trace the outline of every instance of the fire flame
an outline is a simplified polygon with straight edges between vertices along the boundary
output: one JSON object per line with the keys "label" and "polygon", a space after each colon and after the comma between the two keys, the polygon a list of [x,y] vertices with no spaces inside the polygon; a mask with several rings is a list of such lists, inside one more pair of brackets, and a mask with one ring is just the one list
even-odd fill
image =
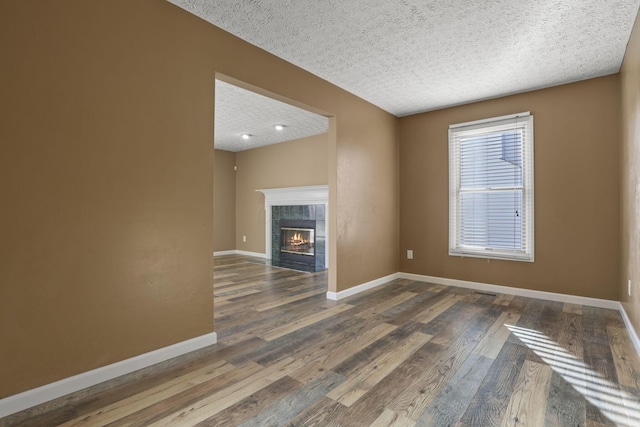
{"label": "fire flame", "polygon": [[304,240],[304,239],[301,233],[294,233],[292,237],[290,239],[290,244],[295,246],[305,244],[309,242],[309,240]]}

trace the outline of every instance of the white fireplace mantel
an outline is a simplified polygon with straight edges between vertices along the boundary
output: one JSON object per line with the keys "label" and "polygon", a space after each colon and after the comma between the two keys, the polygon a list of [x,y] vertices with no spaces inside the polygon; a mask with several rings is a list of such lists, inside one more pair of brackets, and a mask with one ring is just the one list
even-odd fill
{"label": "white fireplace mantel", "polygon": [[[265,254],[267,259],[271,259],[272,249],[271,237],[272,231],[272,206],[303,205],[325,204],[325,212],[328,212],[328,185],[319,185],[317,186],[306,186],[265,189],[255,190],[263,193],[265,197]],[[329,232],[328,231],[330,226],[327,213],[325,220],[327,239],[325,245],[325,267],[328,267],[328,250],[329,246],[328,241]]]}
{"label": "white fireplace mantel", "polygon": [[328,185],[320,185],[318,186],[312,186],[290,187],[266,189],[255,190],[261,192],[265,195],[265,208],[273,206],[299,205],[322,204],[328,204]]}

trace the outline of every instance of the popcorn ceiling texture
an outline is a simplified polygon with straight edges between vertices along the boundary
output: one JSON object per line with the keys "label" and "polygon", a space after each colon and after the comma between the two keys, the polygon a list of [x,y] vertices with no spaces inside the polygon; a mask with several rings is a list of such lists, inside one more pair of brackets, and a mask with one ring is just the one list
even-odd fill
{"label": "popcorn ceiling texture", "polygon": [[[228,151],[236,152],[315,135],[326,132],[328,127],[328,118],[319,115],[238,87],[216,79],[215,86],[215,127],[214,144],[215,148]],[[278,131],[273,127],[277,124],[282,124],[286,126],[282,131]],[[250,140],[245,140],[240,137],[243,132],[251,135]]]}
{"label": "popcorn ceiling texture", "polygon": [[173,3],[223,29],[304,69],[396,115],[400,116],[607,75],[618,72],[638,9],[640,0],[538,0],[534,1],[498,0],[325,0],[321,1],[283,0],[168,0]]}

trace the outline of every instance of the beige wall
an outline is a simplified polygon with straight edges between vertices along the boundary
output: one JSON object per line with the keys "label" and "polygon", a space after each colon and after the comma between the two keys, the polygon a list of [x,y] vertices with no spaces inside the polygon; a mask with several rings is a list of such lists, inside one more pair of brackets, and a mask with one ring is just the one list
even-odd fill
{"label": "beige wall", "polygon": [[212,275],[213,227],[213,118],[214,80],[218,72],[335,115],[335,137],[329,138],[330,170],[329,182],[336,224],[338,262],[334,272],[339,289],[397,272],[397,119],[364,101],[222,31],[163,0],[51,1],[0,1],[0,40],[3,56],[0,72],[0,145],[0,192],[3,206],[0,227],[0,396],[3,397],[213,331]]}
{"label": "beige wall", "polygon": [[[619,75],[606,77],[408,117],[400,119],[401,163],[401,229],[400,233],[401,271],[427,275],[607,299],[618,299],[619,245]],[[535,262],[531,263],[448,256],[448,125],[530,110],[534,117],[535,149]],[[414,249],[414,260],[406,260],[406,249]]]}
{"label": "beige wall", "polygon": [[[261,189],[315,185],[328,185],[328,134],[321,134],[309,137],[236,153],[236,160],[238,166],[236,192],[236,207],[237,229],[235,244],[237,249],[252,252],[265,253],[265,225],[264,194],[255,190]],[[242,236],[247,236],[247,241],[243,243]]]}
{"label": "beige wall", "polygon": [[[398,179],[399,157],[399,146],[388,142],[399,140],[394,124],[398,120],[378,111],[370,111],[375,115],[373,119],[361,109],[349,108],[337,121],[338,134],[340,143],[337,147],[338,186],[337,191],[337,243],[338,275],[337,292],[365,282],[382,277],[398,271],[399,234],[399,183]],[[340,130],[344,119],[355,125],[356,133],[340,137]]]}
{"label": "beige wall", "polygon": [[[640,332],[640,20],[637,19],[626,52],[621,72],[622,104],[621,194],[622,210],[621,239],[621,269],[619,293],[622,303],[636,330]],[[632,281],[632,294],[628,297],[628,280]]]}
{"label": "beige wall", "polygon": [[213,205],[213,247],[215,252],[233,250],[235,249],[236,211],[236,172],[233,170],[236,163],[236,156],[234,152],[225,151],[215,149],[214,154]]}

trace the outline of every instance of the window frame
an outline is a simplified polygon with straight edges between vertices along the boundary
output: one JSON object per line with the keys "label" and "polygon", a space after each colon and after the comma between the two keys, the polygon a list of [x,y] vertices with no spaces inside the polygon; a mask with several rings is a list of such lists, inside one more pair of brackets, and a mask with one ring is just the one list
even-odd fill
{"label": "window frame", "polygon": [[[534,193],[534,127],[533,116],[529,111],[515,114],[450,125],[448,133],[449,153],[449,255],[454,256],[534,262],[534,218],[535,214]],[[522,217],[521,234],[524,240],[523,249],[506,249],[465,245],[460,242],[461,226],[461,193],[461,179],[460,138],[477,134],[485,134],[493,131],[502,132],[510,129],[523,129],[522,148],[522,206],[521,213]],[[499,188],[486,187],[483,191],[488,193],[492,191],[500,191]]]}

